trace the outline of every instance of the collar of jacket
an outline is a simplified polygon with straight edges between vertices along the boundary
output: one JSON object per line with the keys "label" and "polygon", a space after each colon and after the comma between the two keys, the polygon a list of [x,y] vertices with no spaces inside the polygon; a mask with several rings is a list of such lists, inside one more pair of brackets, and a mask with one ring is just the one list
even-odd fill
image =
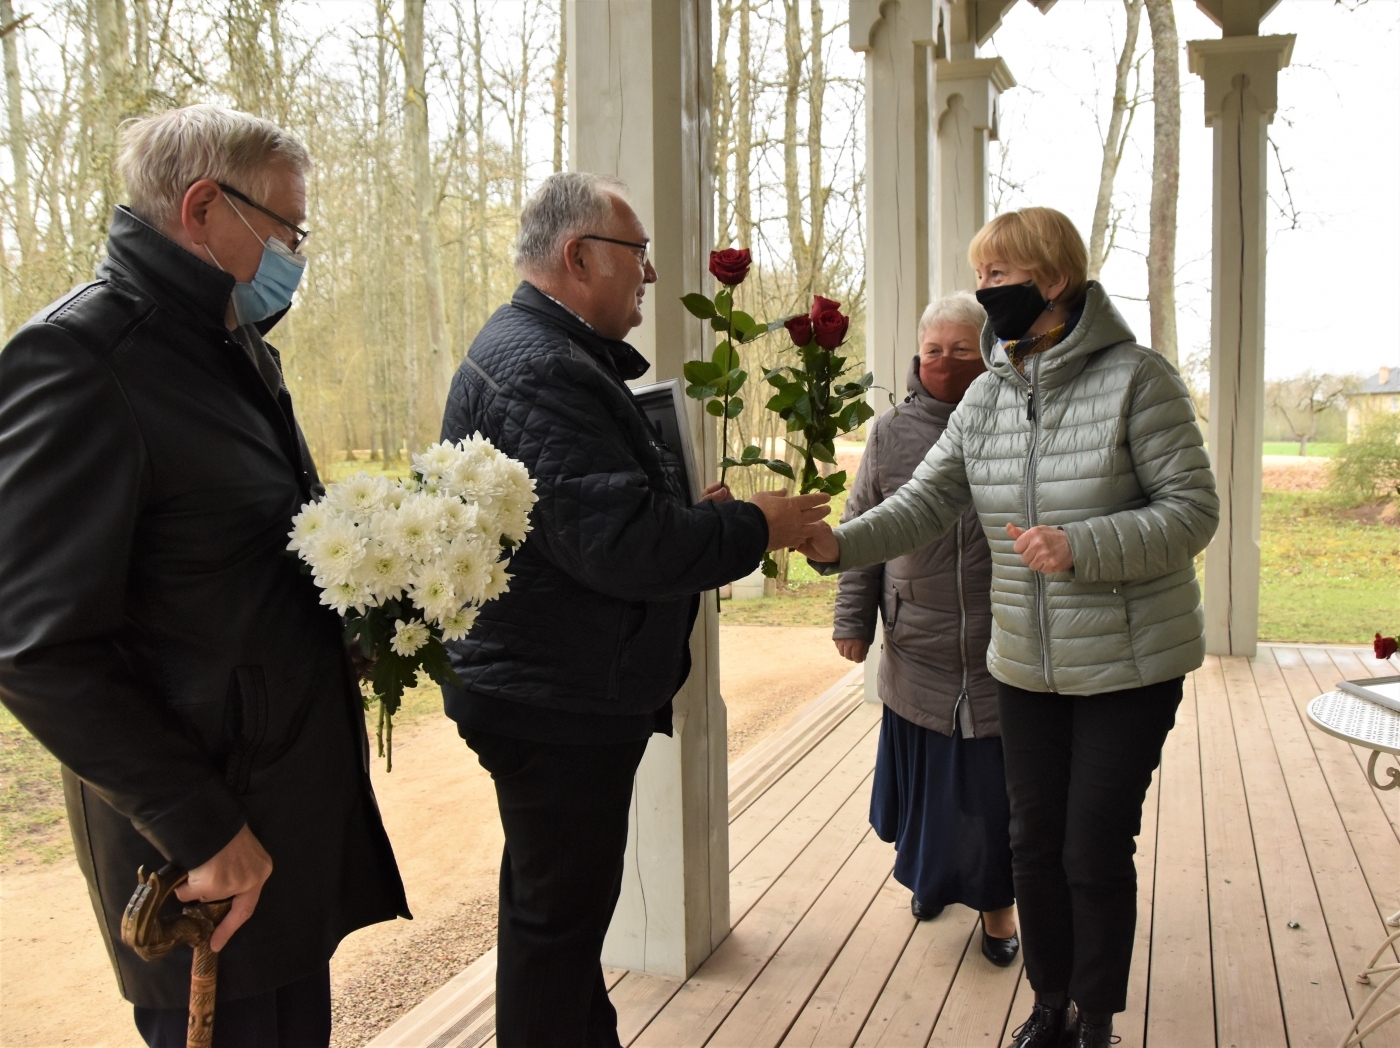
{"label": "collar of jacket", "polygon": [[512,306],[535,314],[566,331],[573,340],[625,381],[640,378],[650,367],[650,363],[628,343],[604,337],[584,324],[581,320],[526,281],[521,281],[512,298]]}
{"label": "collar of jacket", "polygon": [[[98,266],[97,277],[120,284],[132,284],[164,309],[197,322],[214,326],[225,331],[226,308],[235,283],[231,275],[204,261],[138,217],[124,204],[115,209],[109,230],[107,258]],[[264,336],[285,314],[285,310],[253,325]]]}
{"label": "collar of jacket", "polygon": [[[1051,389],[1069,383],[1076,377],[1093,354],[1111,346],[1136,341],[1133,333],[1098,281],[1089,281],[1081,316],[1073,329],[1062,341],[1027,360],[1028,372],[1032,361],[1038,358],[1037,388]],[[993,353],[997,341],[989,324],[983,327],[981,342],[983,358],[988,369],[1002,381],[1024,382],[1003,352],[994,360]]]}
{"label": "collar of jacket", "polygon": [[908,393],[903,404],[912,406],[933,418],[938,424],[946,428],[948,420],[957,405],[939,400],[927,391],[920,378],[920,356],[917,352],[913,357],[907,377],[907,385]]}

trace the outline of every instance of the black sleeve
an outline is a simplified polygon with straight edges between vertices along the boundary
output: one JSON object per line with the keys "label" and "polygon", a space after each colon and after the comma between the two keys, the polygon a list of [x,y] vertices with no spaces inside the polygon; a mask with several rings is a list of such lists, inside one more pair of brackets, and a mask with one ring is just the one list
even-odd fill
{"label": "black sleeve", "polygon": [[[756,506],[740,501],[684,506],[653,490],[616,414],[617,398],[596,366],[557,354],[542,354],[503,382],[491,406],[502,413],[495,426],[499,449],[524,463],[535,483],[538,502],[531,516],[532,531],[526,540],[560,570],[588,588],[623,600],[662,600],[713,589],[754,571],[767,544],[767,520]],[[471,417],[468,397],[458,395],[450,405],[443,432],[444,439],[457,440],[485,427]],[[468,381],[460,371],[457,382]]]}
{"label": "black sleeve", "polygon": [[118,642],[136,527],[147,481],[145,452],[136,422],[109,367],[56,326],[37,324],[26,327],[0,353],[0,638],[0,700],[58,760],[87,783],[167,857],[188,869],[203,863],[230,841],[247,820],[219,773],[131,669]]}

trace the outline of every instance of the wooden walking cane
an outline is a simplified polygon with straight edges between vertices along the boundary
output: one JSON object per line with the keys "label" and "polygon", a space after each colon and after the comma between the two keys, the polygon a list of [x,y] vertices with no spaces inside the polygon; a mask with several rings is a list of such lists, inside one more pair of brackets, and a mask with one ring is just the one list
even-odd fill
{"label": "wooden walking cane", "polygon": [[211,1048],[212,1043],[219,955],[209,948],[209,940],[215,927],[231,908],[231,901],[185,904],[179,917],[168,921],[161,919],[160,912],[167,899],[188,877],[187,872],[173,865],[168,865],[147,876],[143,867],[138,870],[138,884],[125,909],[121,924],[121,939],[144,960],[151,961],[164,957],[179,945],[193,946],[187,1041],[187,1048]]}

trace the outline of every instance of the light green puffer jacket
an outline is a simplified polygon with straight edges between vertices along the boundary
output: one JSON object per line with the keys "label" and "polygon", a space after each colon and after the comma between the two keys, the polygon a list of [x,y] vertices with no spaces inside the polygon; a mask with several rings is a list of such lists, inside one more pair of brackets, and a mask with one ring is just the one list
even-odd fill
{"label": "light green puffer jacket", "polygon": [[[991,548],[993,628],[987,668],[998,680],[1025,690],[1090,695],[1143,686],[1180,676],[1203,664],[1203,617],[1193,559],[1210,541],[1220,517],[1214,479],[1187,389],[1175,369],[1157,352],[1140,346],[1098,282],[1090,282],[1082,317],[1065,341],[1029,359],[1025,378],[1004,358],[989,327],[983,330],[982,349],[989,371],[972,384],[941,437],[906,485],[876,507],[835,530],[842,555],[828,573],[884,562],[925,546],[952,528],[969,502],[974,504]],[[1061,527],[1069,539],[1075,567],[1070,573],[1043,575],[1024,566],[1005,530],[1007,522],[1026,528],[1039,524]]]}

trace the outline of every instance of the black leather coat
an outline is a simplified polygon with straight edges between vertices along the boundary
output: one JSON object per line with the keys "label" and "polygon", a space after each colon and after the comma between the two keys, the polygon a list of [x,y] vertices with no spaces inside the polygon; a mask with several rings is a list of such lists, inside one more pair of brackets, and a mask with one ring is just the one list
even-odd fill
{"label": "black leather coat", "polygon": [[[484,606],[469,636],[449,646],[452,662],[466,690],[477,696],[584,714],[638,715],[660,710],[682,686],[690,670],[689,635],[698,607],[698,594],[746,575],[757,566],[767,541],[767,524],[760,509],[744,501],[692,504],[676,480],[673,454],[660,441],[624,383],[645,373],[649,363],[627,343],[601,337],[530,284],[522,282],[511,302],[497,311],[477,336],[451,387],[442,433],[452,441],[479,431],[504,452],[526,464],[540,497],[531,517],[533,531],[511,562],[510,592]],[[454,715],[452,689],[448,693],[448,714]]]}
{"label": "black leather coat", "polygon": [[119,921],[141,865],[155,869],[169,859],[189,869],[211,858],[246,822],[270,854],[275,867],[254,914],[221,954],[219,994],[228,1000],[257,994],[312,973],[350,930],[407,913],[403,889],[371,788],[363,712],[340,638],[340,623],[285,549],[291,516],[320,488],[284,386],[275,398],[245,350],[222,325],[232,279],[119,208],[98,278],[41,311],[0,352],[0,700],[63,763],[69,818],[77,851],[124,996],[146,1007],[183,1007],[188,999],[190,952],[182,948],[160,962],[144,963],[119,942]]}

